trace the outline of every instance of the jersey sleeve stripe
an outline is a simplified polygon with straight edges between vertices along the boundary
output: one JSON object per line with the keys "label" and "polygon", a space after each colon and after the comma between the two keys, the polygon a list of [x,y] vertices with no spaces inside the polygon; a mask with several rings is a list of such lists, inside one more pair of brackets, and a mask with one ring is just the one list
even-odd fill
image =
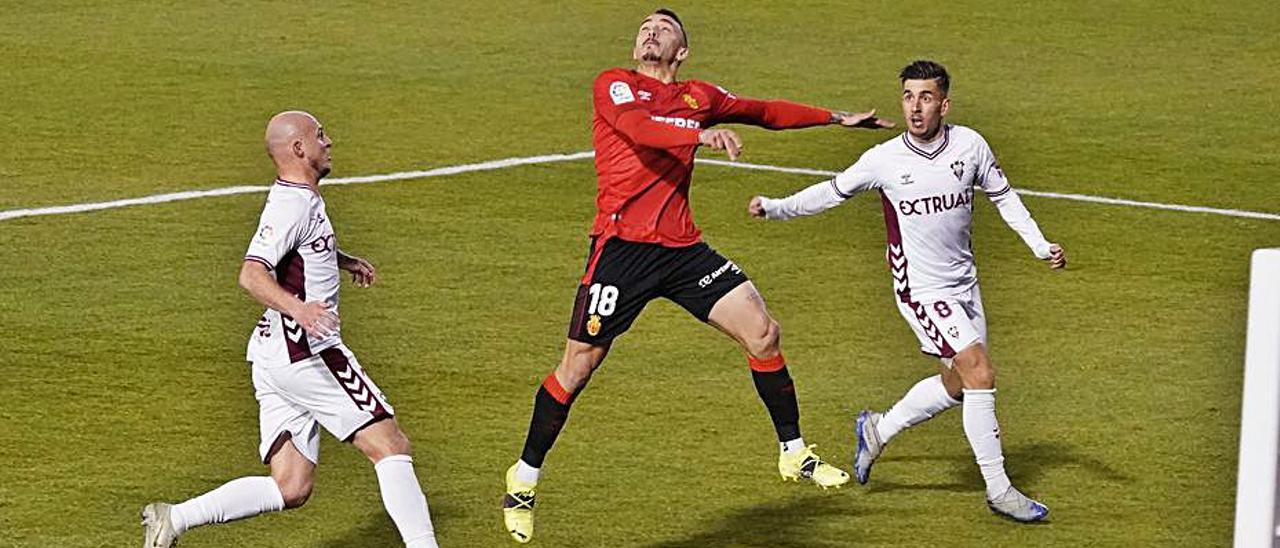
{"label": "jersey sleeve stripe", "polygon": [[997,191],[991,192],[987,192],[988,197],[997,197],[1006,194],[1012,190],[1011,184]]}
{"label": "jersey sleeve stripe", "polygon": [[270,270],[274,270],[275,266],[271,262],[264,258],[258,256],[252,255],[246,255],[243,260],[257,262],[264,265]]}
{"label": "jersey sleeve stripe", "polygon": [[841,190],[837,184],[837,180],[833,178],[829,181],[835,193],[843,199],[847,199],[851,198],[854,194],[850,193],[846,193]]}

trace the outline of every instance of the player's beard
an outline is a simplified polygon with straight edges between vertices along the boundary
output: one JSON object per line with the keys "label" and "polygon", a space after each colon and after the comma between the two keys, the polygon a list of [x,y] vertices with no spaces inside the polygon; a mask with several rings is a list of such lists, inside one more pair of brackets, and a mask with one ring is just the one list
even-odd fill
{"label": "player's beard", "polygon": [[657,53],[651,52],[646,52],[641,55],[641,60],[645,62],[661,62],[662,60],[661,56]]}

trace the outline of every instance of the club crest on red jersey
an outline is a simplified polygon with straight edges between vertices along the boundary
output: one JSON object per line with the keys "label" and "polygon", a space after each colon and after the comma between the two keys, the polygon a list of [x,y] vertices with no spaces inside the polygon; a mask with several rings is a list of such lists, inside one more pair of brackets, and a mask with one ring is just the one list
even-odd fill
{"label": "club crest on red jersey", "polygon": [[681,97],[690,108],[695,110],[699,108],[699,104],[697,100],[690,94],[686,93]]}

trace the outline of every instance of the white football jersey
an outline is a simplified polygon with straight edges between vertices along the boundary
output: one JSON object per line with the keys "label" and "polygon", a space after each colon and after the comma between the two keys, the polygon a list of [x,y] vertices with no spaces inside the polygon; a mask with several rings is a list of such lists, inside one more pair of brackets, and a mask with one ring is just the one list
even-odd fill
{"label": "white football jersey", "polygon": [[[304,302],[321,301],[329,303],[333,312],[337,314],[339,301],[339,277],[336,236],[327,216],[323,199],[307,186],[277,179],[270,190],[256,231],[244,258],[265,265],[275,277],[280,286]],[[305,359],[341,342],[338,329],[326,338],[310,337],[294,319],[273,309],[268,309],[260,319],[249,341],[246,358],[251,362],[290,363]]]}
{"label": "white football jersey", "polygon": [[786,219],[800,215],[811,215],[837,205],[858,192],[874,189],[880,192],[887,232],[887,257],[894,280],[894,288],[903,302],[926,302],[962,295],[975,285],[977,273],[972,250],[971,229],[975,188],[981,189],[996,205],[1005,221],[1019,234],[1037,257],[1048,258],[1050,246],[1010,185],[985,140],[976,132],[966,127],[949,125],[928,150],[918,145],[905,133],[868,150],[850,167],[832,179],[780,200],[765,199],[763,205],[768,219]]}

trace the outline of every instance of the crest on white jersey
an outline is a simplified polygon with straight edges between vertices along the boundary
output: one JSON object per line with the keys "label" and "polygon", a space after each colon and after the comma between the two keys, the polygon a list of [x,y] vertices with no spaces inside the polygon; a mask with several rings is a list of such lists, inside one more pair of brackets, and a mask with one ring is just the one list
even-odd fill
{"label": "crest on white jersey", "polygon": [[274,241],[275,237],[275,229],[270,225],[263,225],[257,235],[259,240],[264,243],[270,243]]}
{"label": "crest on white jersey", "polygon": [[634,102],[635,98],[630,87],[627,83],[620,81],[616,81],[611,83],[609,88],[610,96],[615,105],[620,105],[625,103]]}
{"label": "crest on white jersey", "polygon": [[962,160],[957,160],[951,164],[951,168],[957,180],[961,180],[963,176],[965,166],[965,162]]}

